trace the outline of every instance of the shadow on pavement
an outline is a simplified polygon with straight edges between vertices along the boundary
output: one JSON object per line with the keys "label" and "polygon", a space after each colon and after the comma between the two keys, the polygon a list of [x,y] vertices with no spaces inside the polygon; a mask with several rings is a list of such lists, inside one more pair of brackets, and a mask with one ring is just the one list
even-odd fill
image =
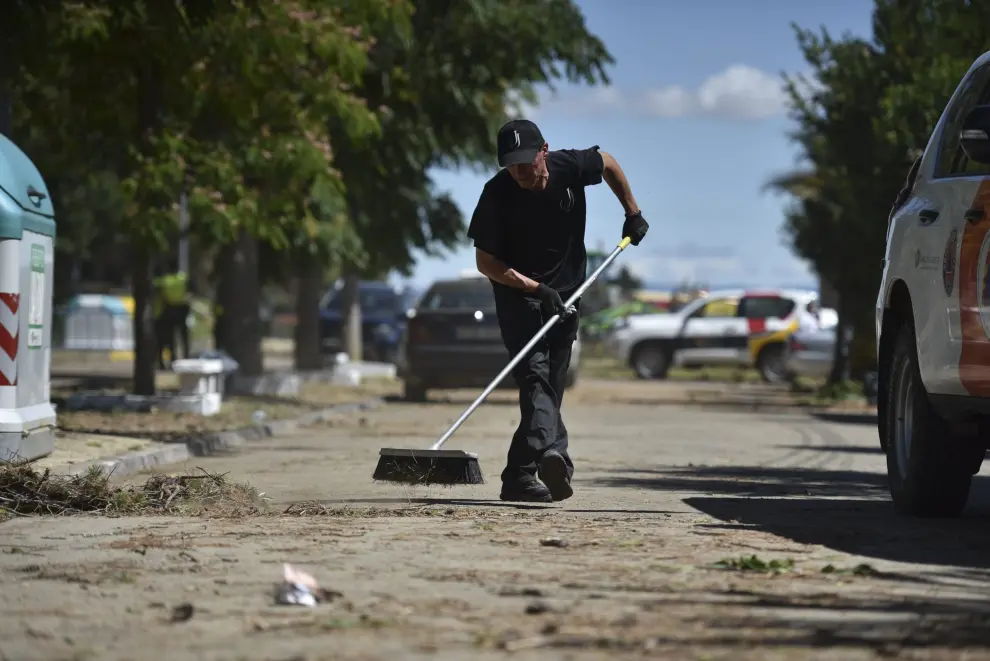
{"label": "shadow on pavement", "polygon": [[[389,395],[383,398],[390,405],[421,407],[435,405],[455,405],[462,406],[466,409],[483,390],[479,390],[471,394],[443,395],[434,395],[425,401],[408,401],[397,395]],[[518,407],[518,399],[505,399],[490,396],[481,404],[486,407],[497,406],[505,406]]]}
{"label": "shadow on pavement", "polygon": [[[767,532],[802,544],[819,545],[847,553],[900,562],[985,569],[990,569],[990,525],[990,478],[978,474],[974,479],[967,510],[957,519],[921,519],[898,515],[890,502],[885,475],[867,472],[758,467],[700,467],[659,470],[630,475],[599,478],[596,482],[608,486],[709,494],[683,498],[686,504],[722,522],[717,527],[729,526]],[[980,578],[990,581],[990,571]]]}
{"label": "shadow on pavement", "polygon": [[888,499],[886,477],[876,473],[857,471],[834,471],[815,469],[760,467],[733,467],[700,466],[650,469],[635,471],[628,469],[615,469],[606,471],[615,475],[593,479],[594,484],[622,488],[727,494],[739,496],[805,496],[814,495],[830,497],[855,495],[859,497]]}
{"label": "shadow on pavement", "polygon": [[[786,595],[760,591],[732,590],[732,595],[745,614],[734,616],[721,612],[715,623],[702,616],[685,623],[716,628],[721,632],[704,643],[736,647],[741,644],[769,647],[793,646],[839,648],[848,647],[872,647],[880,656],[899,657],[898,652],[936,647],[956,650],[985,647],[990,641],[990,600],[975,595],[967,597],[910,596],[874,594],[856,595],[831,592],[807,595]],[[703,607],[709,603],[699,599],[696,604]],[[683,604],[691,600],[678,600]]]}
{"label": "shadow on pavement", "polygon": [[[712,517],[731,525],[769,533],[803,544],[824,546],[841,552],[897,562],[990,569],[990,557],[986,552],[990,539],[986,514],[965,516],[955,520],[932,520],[914,519],[898,515],[890,502],[877,500],[831,499],[818,498],[762,499],[711,497],[691,497],[683,500],[686,504]],[[990,573],[983,573],[982,580],[990,579]]]}
{"label": "shadow on pavement", "polygon": [[883,452],[878,445],[863,446],[845,445],[832,445],[826,446],[804,445],[781,445],[775,447],[780,449],[798,451],[813,451],[843,453],[883,455]]}
{"label": "shadow on pavement", "polygon": [[872,426],[877,426],[877,413],[865,413],[821,412],[811,412],[811,416],[822,421],[844,424],[854,424]]}
{"label": "shadow on pavement", "polygon": [[[321,505],[329,507],[344,505],[416,505],[474,507],[495,507],[528,510],[542,510],[559,509],[559,503],[525,503],[507,502],[493,499],[489,500],[457,498],[382,498],[328,499],[316,501]],[[671,515],[684,514],[681,512],[662,510],[623,509],[582,509],[568,508],[560,511],[568,513],[654,515]]]}

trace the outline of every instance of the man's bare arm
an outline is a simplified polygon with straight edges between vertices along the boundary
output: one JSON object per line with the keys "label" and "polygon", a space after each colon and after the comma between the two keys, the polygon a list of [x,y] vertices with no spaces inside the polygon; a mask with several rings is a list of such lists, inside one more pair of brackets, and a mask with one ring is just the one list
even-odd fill
{"label": "man's bare arm", "polygon": [[507,286],[530,292],[534,291],[539,287],[537,282],[508,267],[492,255],[476,248],[476,262],[479,272],[493,280]]}
{"label": "man's bare arm", "polygon": [[603,178],[616,196],[622,205],[626,215],[630,215],[640,210],[636,202],[630,187],[629,183],[617,161],[607,152],[601,151],[604,167]]}

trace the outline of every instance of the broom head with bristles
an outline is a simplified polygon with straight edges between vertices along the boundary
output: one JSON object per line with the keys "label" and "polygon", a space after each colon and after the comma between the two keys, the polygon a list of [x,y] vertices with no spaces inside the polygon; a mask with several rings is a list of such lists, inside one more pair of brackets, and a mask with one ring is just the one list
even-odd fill
{"label": "broom head with bristles", "polygon": [[432,450],[389,448],[382,448],[380,452],[380,458],[373,475],[373,480],[418,485],[444,485],[485,484],[476,454],[455,450]]}

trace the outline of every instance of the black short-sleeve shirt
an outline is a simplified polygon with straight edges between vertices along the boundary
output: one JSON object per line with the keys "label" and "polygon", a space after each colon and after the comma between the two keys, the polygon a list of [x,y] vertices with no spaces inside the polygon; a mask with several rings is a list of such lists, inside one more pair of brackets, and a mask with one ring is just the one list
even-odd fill
{"label": "black short-sleeve shirt", "polygon": [[[549,177],[547,187],[541,191],[529,191],[518,186],[507,170],[501,170],[486,183],[469,225],[468,237],[473,239],[475,247],[494,256],[511,268],[534,280],[558,290],[564,299],[585,280],[587,258],[585,245],[586,211],[585,187],[601,183],[603,176],[603,160],[597,145],[588,149],[576,150],[572,149],[551,151],[547,154]],[[513,289],[492,281],[496,291]]]}

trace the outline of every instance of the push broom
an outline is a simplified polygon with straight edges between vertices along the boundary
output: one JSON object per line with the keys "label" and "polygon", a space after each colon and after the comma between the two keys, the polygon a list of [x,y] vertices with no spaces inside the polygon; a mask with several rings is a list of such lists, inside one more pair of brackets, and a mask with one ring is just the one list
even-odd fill
{"label": "push broom", "polygon": [[[554,315],[520,351],[437,441],[427,449],[384,448],[380,449],[380,458],[373,475],[373,480],[405,484],[428,485],[484,484],[484,480],[479,464],[477,454],[456,450],[445,450],[441,449],[446,442],[488,396],[556,323],[562,319],[562,315]],[[573,305],[586,290],[630,243],[631,239],[626,236],[565,303],[565,316],[573,310]]]}

